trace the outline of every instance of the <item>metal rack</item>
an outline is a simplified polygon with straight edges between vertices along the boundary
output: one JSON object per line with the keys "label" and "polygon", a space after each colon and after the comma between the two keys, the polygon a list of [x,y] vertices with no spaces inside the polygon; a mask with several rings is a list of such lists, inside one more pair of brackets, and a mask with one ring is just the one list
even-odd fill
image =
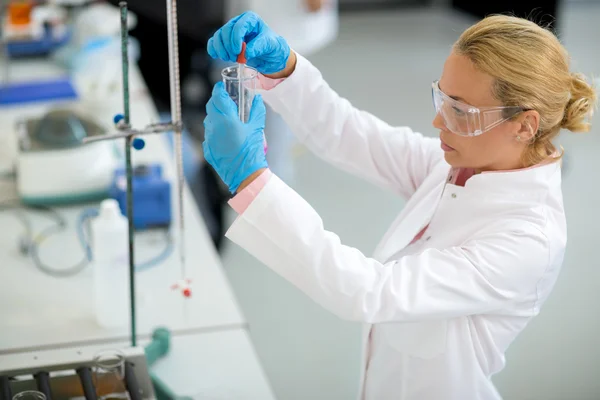
{"label": "metal rack", "polygon": [[[94,388],[91,371],[94,365],[93,359],[95,354],[88,348],[69,348],[2,356],[0,370],[0,400],[11,400],[11,395],[27,390],[50,391],[51,397],[47,396],[48,400],[56,400],[71,399],[79,397],[89,400],[96,400],[96,392]],[[143,348],[133,347],[119,350],[125,355],[125,383],[131,400],[152,400],[156,398],[154,393],[152,380],[149,374],[145,352]]]}

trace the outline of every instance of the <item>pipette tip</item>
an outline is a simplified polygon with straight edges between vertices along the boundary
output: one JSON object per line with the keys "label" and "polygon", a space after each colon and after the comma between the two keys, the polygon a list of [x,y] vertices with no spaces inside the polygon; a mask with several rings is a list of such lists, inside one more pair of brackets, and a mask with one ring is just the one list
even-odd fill
{"label": "pipette tip", "polygon": [[246,52],[246,42],[243,42],[242,45],[242,49],[240,53],[237,58],[237,63],[244,64],[247,62],[245,54]]}

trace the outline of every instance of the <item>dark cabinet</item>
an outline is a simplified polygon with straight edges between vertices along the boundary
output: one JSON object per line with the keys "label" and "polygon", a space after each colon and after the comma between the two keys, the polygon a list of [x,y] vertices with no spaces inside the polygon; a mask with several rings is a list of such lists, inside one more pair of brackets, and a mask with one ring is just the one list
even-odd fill
{"label": "dark cabinet", "polygon": [[509,13],[516,16],[531,19],[541,25],[551,25],[555,31],[558,25],[557,17],[559,4],[558,0],[495,0],[483,1],[461,0],[452,0],[452,4],[453,8],[466,12],[478,18],[483,18],[487,15],[494,14],[504,14]]}

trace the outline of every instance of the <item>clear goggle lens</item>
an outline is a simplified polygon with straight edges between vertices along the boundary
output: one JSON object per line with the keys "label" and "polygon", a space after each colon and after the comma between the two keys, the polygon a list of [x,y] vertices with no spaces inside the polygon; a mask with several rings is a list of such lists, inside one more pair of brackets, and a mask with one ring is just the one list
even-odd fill
{"label": "clear goggle lens", "polygon": [[438,81],[435,81],[432,86],[433,101],[436,113],[440,114],[444,121],[446,128],[453,133],[463,136],[477,136],[497,126],[510,119],[523,110],[521,107],[515,107],[511,106],[478,108],[464,103],[458,100],[452,98],[441,91],[438,85]]}

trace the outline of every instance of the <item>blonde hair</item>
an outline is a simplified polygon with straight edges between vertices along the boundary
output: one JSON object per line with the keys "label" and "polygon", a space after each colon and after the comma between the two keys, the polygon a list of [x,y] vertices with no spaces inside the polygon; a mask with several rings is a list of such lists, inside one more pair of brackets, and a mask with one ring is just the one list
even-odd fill
{"label": "blonde hair", "polygon": [[583,75],[570,72],[568,53],[553,33],[529,20],[505,15],[493,15],[482,20],[465,31],[454,45],[454,51],[469,58],[477,69],[492,76],[495,80],[492,90],[494,96],[506,106],[519,106],[528,110],[536,110],[540,115],[540,122],[538,131],[523,154],[523,161],[528,166],[535,165],[555,154],[557,150],[552,142],[562,127],[576,133],[589,131],[591,125],[586,119],[592,115],[596,100],[596,91],[586,81]]}

